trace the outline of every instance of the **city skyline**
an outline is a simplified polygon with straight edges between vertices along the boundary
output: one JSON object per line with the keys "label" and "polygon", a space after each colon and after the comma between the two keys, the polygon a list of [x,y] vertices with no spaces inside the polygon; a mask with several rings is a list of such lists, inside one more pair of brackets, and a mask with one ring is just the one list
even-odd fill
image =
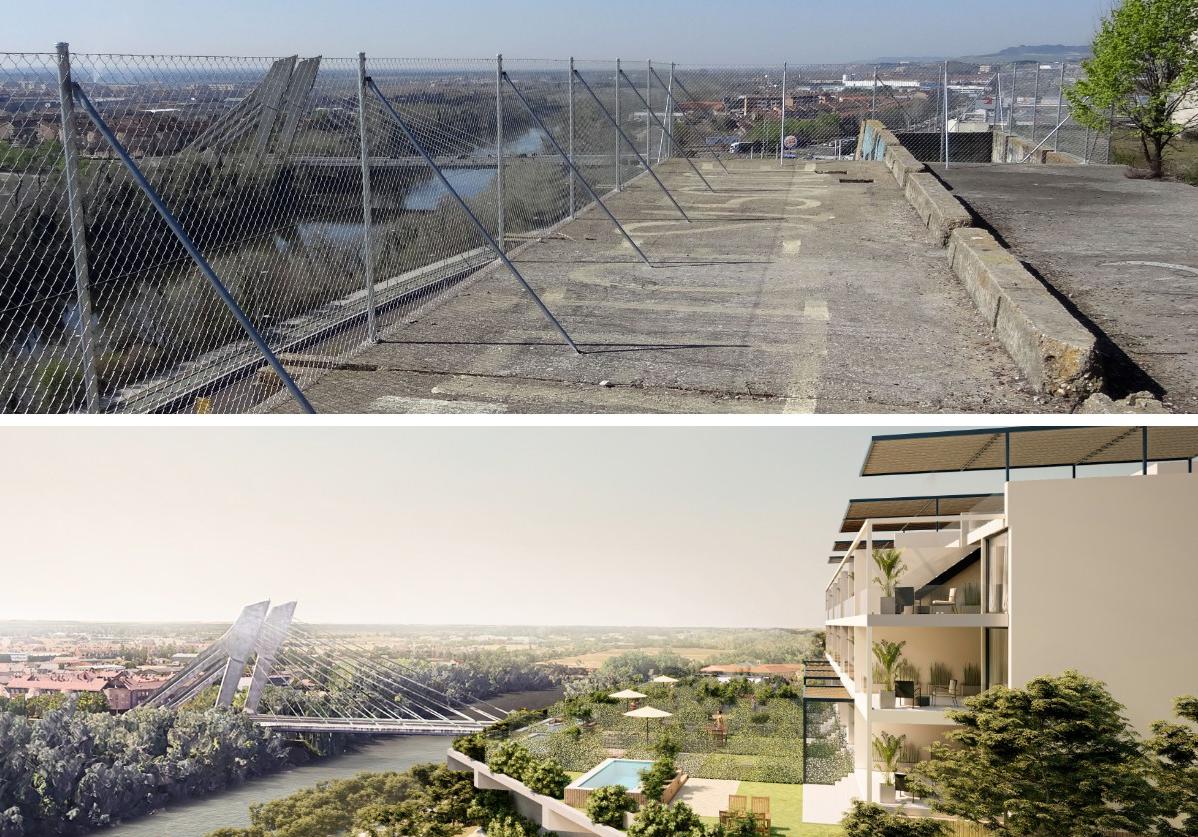
{"label": "city skyline", "polygon": [[[440,7],[394,6],[363,0],[340,4],[334,20],[316,0],[284,3],[271,0],[249,4],[218,0],[205,4],[205,15],[188,15],[181,3],[170,7],[138,0],[113,8],[73,1],[53,7],[23,6],[9,11],[11,49],[45,51],[64,39],[77,51],[155,53],[352,55],[360,50],[379,56],[458,57],[492,56],[500,50],[513,56],[545,57],[544,44],[553,44],[552,54],[589,58],[620,55],[632,60],[650,57],[687,63],[793,62],[798,63],[861,61],[885,56],[938,57],[989,53],[1019,44],[1087,44],[1108,4],[1099,0],[1069,0],[1049,5],[1022,0],[1011,0],[1002,16],[979,15],[975,9],[945,0],[910,0],[897,15],[892,4],[874,0],[856,6],[851,16],[834,7],[769,0],[753,7],[757,14],[747,23],[743,7],[667,0],[651,5],[620,3],[589,7],[528,0],[501,5],[467,4],[449,16]],[[240,24],[232,31],[224,24],[231,19]]]}

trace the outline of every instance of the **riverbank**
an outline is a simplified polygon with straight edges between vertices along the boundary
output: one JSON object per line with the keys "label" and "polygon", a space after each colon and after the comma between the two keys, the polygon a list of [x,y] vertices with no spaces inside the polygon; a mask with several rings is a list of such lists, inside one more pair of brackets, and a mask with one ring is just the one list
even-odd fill
{"label": "riverbank", "polygon": [[[237,788],[206,797],[173,804],[154,813],[97,833],[122,837],[201,837],[220,827],[245,827],[250,825],[249,810],[250,805],[283,797],[325,781],[345,779],[364,772],[404,771],[417,764],[432,762],[442,763],[452,740],[447,736],[393,736],[367,740],[353,751],[290,768],[247,783]],[[489,704],[509,711],[518,708],[538,709],[554,704],[562,696],[562,688],[515,692],[493,698]]]}

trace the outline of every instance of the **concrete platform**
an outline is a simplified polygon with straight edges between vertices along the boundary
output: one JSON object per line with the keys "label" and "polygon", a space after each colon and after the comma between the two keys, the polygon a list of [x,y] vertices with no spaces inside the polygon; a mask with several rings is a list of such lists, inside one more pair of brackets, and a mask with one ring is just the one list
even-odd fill
{"label": "concrete platform", "polygon": [[932,169],[1033,271],[1066,299],[1098,335],[1115,397],[1146,389],[1162,394],[1166,406],[1177,412],[1198,414],[1198,189],[1178,183],[1126,179],[1122,166],[954,165],[946,172],[941,165]]}
{"label": "concrete platform", "polygon": [[581,357],[568,350],[509,274],[502,270],[483,273],[384,333],[383,341],[354,358],[374,371],[333,370],[305,390],[322,412],[501,412],[524,413],[1040,412],[1063,407],[1038,401],[950,271],[945,253],[931,237],[881,162],[730,161],[731,175],[709,162],[700,164],[718,192],[710,194],[679,159],[663,165],[660,172],[694,220],[683,222],[649,178],[640,177],[609,204],[655,264],[644,266],[601,213],[591,210],[550,238],[521,249],[515,262],[585,351]]}

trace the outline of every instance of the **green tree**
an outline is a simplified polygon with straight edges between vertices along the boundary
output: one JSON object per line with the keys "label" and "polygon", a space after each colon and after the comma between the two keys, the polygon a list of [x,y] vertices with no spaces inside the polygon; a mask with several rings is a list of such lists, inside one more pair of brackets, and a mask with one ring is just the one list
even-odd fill
{"label": "green tree", "polygon": [[539,827],[534,823],[515,814],[507,814],[489,821],[485,827],[487,837],[536,837],[540,832]]}
{"label": "green tree", "polygon": [[107,699],[103,693],[99,692],[86,692],[78,695],[76,699],[76,707],[78,711],[90,713],[106,713],[110,711],[110,707]]}
{"label": "green tree", "polygon": [[587,816],[596,823],[622,829],[624,825],[624,813],[636,810],[636,802],[629,794],[627,788],[621,785],[613,785],[599,788],[591,792],[587,798],[586,809]]}
{"label": "green tree", "polygon": [[640,777],[641,790],[647,799],[655,801],[661,801],[665,790],[677,773],[677,768],[672,758],[658,758],[649,769],[641,772]]}
{"label": "green tree", "polygon": [[552,759],[539,759],[532,761],[519,778],[533,792],[559,799],[564,798],[564,791],[570,780],[569,776],[558,762]]}
{"label": "green tree", "polygon": [[531,754],[522,745],[515,741],[508,740],[500,743],[494,747],[487,761],[488,767],[492,770],[517,779],[521,779],[525,772],[531,765],[533,760]]}
{"label": "green tree", "polygon": [[851,809],[840,822],[847,837],[942,837],[948,833],[946,822],[925,818],[915,818],[891,812],[879,805],[854,800]]}
{"label": "green tree", "polygon": [[1066,92],[1073,116],[1081,123],[1095,130],[1107,130],[1111,112],[1137,132],[1153,177],[1162,177],[1165,150],[1189,125],[1178,124],[1175,117],[1186,101],[1198,93],[1198,0],[1124,0],[1103,21],[1092,45],[1093,57],[1084,62],[1085,76]]}
{"label": "green tree", "polygon": [[1148,834],[1159,822],[1159,796],[1148,780],[1149,765],[1118,704],[1102,683],[1068,670],[1060,676],[1034,678],[1025,689],[993,688],[966,701],[966,708],[948,711],[949,718],[962,726],[945,735],[954,746],[936,745],[932,759],[916,767],[912,779],[928,792],[935,810],[976,822],[1000,834],[1046,837],[1087,837],[1114,829]]}
{"label": "green tree", "polygon": [[648,802],[627,830],[628,837],[705,837],[706,830],[699,816],[688,806],[682,803],[667,806],[657,802]]}
{"label": "green tree", "polygon": [[709,829],[709,837],[758,837],[758,827],[754,818],[746,816],[742,816],[734,819],[725,824],[716,824]]}
{"label": "green tree", "polygon": [[1175,700],[1175,709],[1182,723],[1160,721],[1153,724],[1152,735],[1145,744],[1154,758],[1154,780],[1167,801],[1168,815],[1175,823],[1163,827],[1162,832],[1171,835],[1198,835],[1198,727],[1198,697],[1184,696]]}
{"label": "green tree", "polygon": [[486,755],[486,739],[480,731],[469,735],[456,737],[453,741],[453,746],[455,750],[472,759],[479,761],[485,761]]}

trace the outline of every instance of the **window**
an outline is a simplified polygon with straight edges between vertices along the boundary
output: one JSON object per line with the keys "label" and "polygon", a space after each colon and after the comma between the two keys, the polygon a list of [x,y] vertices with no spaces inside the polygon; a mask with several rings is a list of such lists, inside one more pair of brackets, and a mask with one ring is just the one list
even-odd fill
{"label": "window", "polygon": [[986,679],[985,688],[1000,685],[1008,685],[1008,628],[988,628],[986,632]]}
{"label": "window", "polygon": [[1008,552],[1009,534],[1004,532],[987,540],[988,572],[986,582],[987,596],[985,613],[1008,613],[1009,587],[1009,569]]}

